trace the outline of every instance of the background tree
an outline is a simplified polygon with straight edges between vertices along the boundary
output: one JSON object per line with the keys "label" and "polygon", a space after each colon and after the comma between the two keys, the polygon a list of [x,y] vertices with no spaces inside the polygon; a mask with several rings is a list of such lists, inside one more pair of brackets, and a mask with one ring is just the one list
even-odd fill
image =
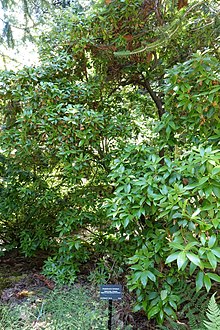
{"label": "background tree", "polygon": [[41,33],[43,31],[48,28],[47,22],[52,19],[55,11],[60,8],[71,7],[73,12],[78,12],[86,10],[86,5],[81,5],[77,0],[63,1],[50,1],[45,0],[33,1],[19,0],[13,1],[9,0],[5,1],[1,0],[0,5],[0,55],[2,60],[1,67],[10,68],[20,68],[24,65],[34,65],[37,61],[37,56],[36,39]]}

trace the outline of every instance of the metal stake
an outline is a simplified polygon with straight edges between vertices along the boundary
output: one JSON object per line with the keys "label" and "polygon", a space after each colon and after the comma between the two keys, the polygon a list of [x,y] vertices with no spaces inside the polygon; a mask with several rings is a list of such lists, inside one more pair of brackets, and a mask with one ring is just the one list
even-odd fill
{"label": "metal stake", "polygon": [[110,299],[109,302],[109,315],[108,326],[108,330],[111,330],[112,328],[112,299]]}

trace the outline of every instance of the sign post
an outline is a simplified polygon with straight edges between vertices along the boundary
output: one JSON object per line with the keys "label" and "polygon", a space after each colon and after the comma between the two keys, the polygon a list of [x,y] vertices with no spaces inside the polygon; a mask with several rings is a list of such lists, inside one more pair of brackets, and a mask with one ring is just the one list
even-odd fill
{"label": "sign post", "polygon": [[112,304],[113,300],[121,300],[122,298],[122,286],[120,285],[101,285],[100,288],[100,299],[107,300],[109,300],[109,304],[108,317],[109,315],[108,324],[108,330],[111,330],[112,328]]}
{"label": "sign post", "polygon": [[109,313],[108,317],[109,315],[108,324],[108,330],[111,330],[112,328],[112,299],[109,299]]}

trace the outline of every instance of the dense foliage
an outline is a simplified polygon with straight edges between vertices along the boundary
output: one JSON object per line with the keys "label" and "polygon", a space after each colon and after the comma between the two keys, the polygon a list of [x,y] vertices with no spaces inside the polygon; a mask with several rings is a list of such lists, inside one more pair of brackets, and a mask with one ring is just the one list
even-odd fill
{"label": "dense foliage", "polygon": [[41,36],[39,43],[41,65],[24,69],[17,72],[1,72],[1,105],[3,115],[1,137],[1,166],[0,237],[8,249],[16,247],[29,256],[40,250],[48,250],[51,255],[45,265],[45,273],[62,282],[74,280],[81,264],[89,260],[97,263],[104,273],[99,279],[117,280],[129,264],[128,286],[136,292],[137,300],[135,310],[143,309],[149,318],[155,317],[161,323],[166,316],[175,318],[180,302],[176,288],[178,283],[190,279],[194,282],[198,291],[204,287],[208,292],[219,281],[218,266],[220,259],[219,237],[220,159],[219,67],[217,2],[213,1],[198,1],[194,3],[166,1],[129,1],[115,0],[96,3],[89,12],[77,15],[70,10],[58,12],[50,31]]}

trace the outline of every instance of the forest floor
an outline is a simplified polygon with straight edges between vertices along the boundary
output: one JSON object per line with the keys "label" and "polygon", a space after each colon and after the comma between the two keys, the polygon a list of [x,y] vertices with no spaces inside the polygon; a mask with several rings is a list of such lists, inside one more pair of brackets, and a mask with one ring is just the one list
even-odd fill
{"label": "forest floor", "polygon": [[[107,329],[108,317],[108,303],[99,300],[99,287],[94,285],[88,281],[85,274],[80,275],[78,281],[71,286],[57,287],[54,282],[48,279],[41,274],[43,263],[46,257],[41,255],[35,258],[25,258],[16,254],[16,252],[11,252],[0,258],[0,328],[6,330],[27,330],[31,329],[64,330],[68,329],[85,330],[93,330],[91,329],[103,330]],[[156,328],[153,322],[149,322],[143,313],[132,313],[132,298],[129,293],[124,292],[122,301],[118,302],[113,302],[114,307],[113,312],[113,324],[112,329],[154,330]],[[53,322],[50,318],[54,318]]]}

